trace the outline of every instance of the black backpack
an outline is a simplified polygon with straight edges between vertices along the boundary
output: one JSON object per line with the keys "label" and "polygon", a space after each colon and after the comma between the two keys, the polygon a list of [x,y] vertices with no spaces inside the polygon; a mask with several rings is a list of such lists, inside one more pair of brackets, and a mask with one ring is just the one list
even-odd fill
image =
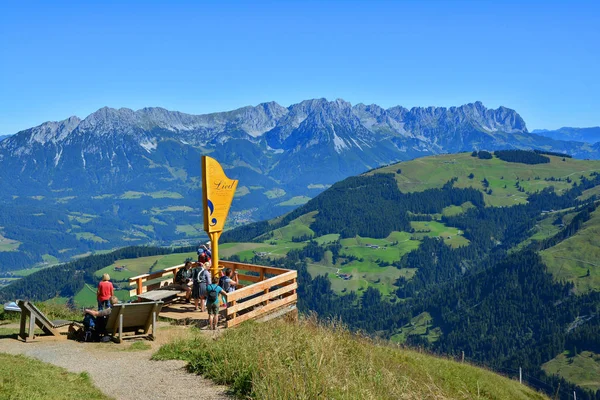
{"label": "black backpack", "polygon": [[217,301],[218,295],[216,288],[217,288],[217,285],[213,284],[212,284],[210,285],[209,285],[207,293],[207,303],[214,303]]}

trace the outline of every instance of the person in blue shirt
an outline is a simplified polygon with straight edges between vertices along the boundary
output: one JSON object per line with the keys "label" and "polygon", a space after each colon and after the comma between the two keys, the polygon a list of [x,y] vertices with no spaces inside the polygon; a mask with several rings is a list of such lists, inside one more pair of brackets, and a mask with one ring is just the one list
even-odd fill
{"label": "person in blue shirt", "polygon": [[216,330],[218,322],[219,312],[219,295],[221,295],[225,304],[227,301],[227,292],[221,287],[216,283],[212,283],[207,286],[207,295],[206,306],[208,313],[208,325],[210,330]]}

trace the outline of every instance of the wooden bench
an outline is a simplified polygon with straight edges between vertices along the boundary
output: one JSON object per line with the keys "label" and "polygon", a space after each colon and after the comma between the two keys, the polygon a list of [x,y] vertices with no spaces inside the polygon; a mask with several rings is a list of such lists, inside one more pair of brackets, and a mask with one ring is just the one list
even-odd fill
{"label": "wooden bench", "polygon": [[[18,305],[21,310],[20,328],[19,337],[26,342],[30,342],[36,339],[67,339],[66,331],[61,331],[61,329],[69,326],[72,321],[60,320],[51,321],[32,303],[28,301],[18,300]],[[45,335],[39,335],[37,337],[34,333],[36,325],[41,328]],[[27,324],[27,318],[29,318],[29,324]]]}
{"label": "wooden bench", "polygon": [[[118,304],[113,306],[106,325],[106,332],[112,336],[114,341],[121,343],[123,339],[147,337],[153,340],[156,336],[156,321],[159,313],[163,305],[163,302],[142,302],[138,303]],[[133,334],[124,336],[124,332],[133,332]],[[149,333],[151,327],[153,330]]]}

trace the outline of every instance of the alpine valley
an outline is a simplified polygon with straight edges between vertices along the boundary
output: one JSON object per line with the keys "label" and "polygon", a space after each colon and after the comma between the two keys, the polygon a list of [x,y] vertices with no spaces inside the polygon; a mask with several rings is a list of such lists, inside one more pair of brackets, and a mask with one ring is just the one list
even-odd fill
{"label": "alpine valley", "polygon": [[286,107],[272,102],[221,113],[193,115],[147,107],[140,110],[102,108],[83,119],[73,117],[57,122],[48,122],[3,138],[0,143],[0,271],[18,270],[35,265],[47,265],[132,244],[176,245],[189,243],[203,237],[200,191],[200,155],[208,154],[220,161],[229,177],[240,181],[229,218],[229,228],[282,215],[305,203],[336,182],[377,167],[428,155],[485,149],[539,149],[593,159],[600,158],[600,144],[559,140],[530,133],[518,113],[508,108],[488,109],[480,102],[449,108],[434,107],[406,109],[400,106],[384,109],[376,105],[352,105],[342,100],[313,99]]}
{"label": "alpine valley", "polygon": [[[600,191],[600,160],[579,160],[563,154],[540,151],[500,150],[492,152],[484,150],[423,157],[390,165],[341,180],[284,216],[239,226],[222,234],[218,253],[231,259],[298,270],[298,308],[304,315],[315,312],[321,320],[340,320],[350,328],[393,343],[422,347],[444,356],[480,364],[517,380],[520,368],[525,383],[553,398],[590,400],[600,400],[600,265],[600,215],[598,195]],[[82,258],[53,268],[45,268],[0,289],[0,302],[21,298],[86,306],[96,304],[95,285],[104,273],[110,273],[120,299],[129,299],[129,277],[181,263],[186,257],[195,256],[195,247],[171,249],[162,247],[136,246]],[[492,398],[517,398],[506,395],[492,396],[488,390],[483,395]]]}

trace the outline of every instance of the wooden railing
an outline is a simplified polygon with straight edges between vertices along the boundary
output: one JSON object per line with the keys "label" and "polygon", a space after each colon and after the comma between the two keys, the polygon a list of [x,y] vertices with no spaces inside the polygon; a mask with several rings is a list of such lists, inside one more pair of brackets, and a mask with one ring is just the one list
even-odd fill
{"label": "wooden railing", "polygon": [[[219,267],[224,268],[230,268],[238,273],[240,284],[234,292],[228,293],[226,313],[227,319],[227,327],[234,326],[246,320],[259,318],[287,307],[292,308],[297,303],[297,271],[228,261],[219,261]],[[184,263],[166,269],[129,278],[130,287],[136,286],[129,291],[132,296],[141,294],[173,282],[174,277],[178,270],[184,267]]]}
{"label": "wooden railing", "polygon": [[[180,268],[184,268],[184,264],[180,264],[160,271],[140,275],[129,278],[129,287],[135,286],[136,287],[130,290],[130,296],[138,295],[158,288],[166,284],[172,283],[175,276]],[[154,281],[158,279],[160,281]]]}
{"label": "wooden railing", "polygon": [[[254,283],[227,294],[227,327],[231,327],[250,319],[256,319],[283,308],[294,306],[297,301],[297,271],[242,263],[220,261],[220,265],[238,272],[239,281],[248,281]],[[240,271],[257,273],[258,275],[241,274]]]}

